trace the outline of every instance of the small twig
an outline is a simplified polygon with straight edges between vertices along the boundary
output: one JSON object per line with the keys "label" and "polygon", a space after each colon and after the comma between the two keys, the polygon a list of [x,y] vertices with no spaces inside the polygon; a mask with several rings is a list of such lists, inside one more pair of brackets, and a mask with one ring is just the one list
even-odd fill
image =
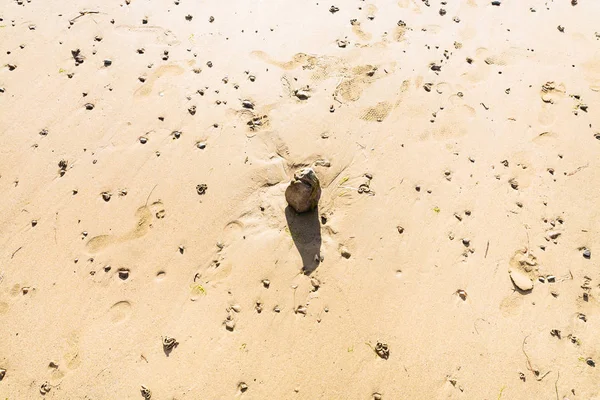
{"label": "small twig", "polygon": [[498,396],[498,400],[500,400],[502,396],[502,394],[504,390],[504,389],[507,387],[503,386],[500,391],[500,392]]}
{"label": "small twig", "polygon": [[21,246],[12,253],[11,258],[12,259],[17,252],[21,249],[22,249],[22,246]]}
{"label": "small twig", "polygon": [[489,245],[490,243],[488,239],[485,253],[484,258],[487,258],[489,247]]}
{"label": "small twig", "polygon": [[79,11],[79,15],[76,17],[68,21],[71,23],[74,23],[77,19],[85,15],[90,14],[99,14],[99,11]]}
{"label": "small twig", "polygon": [[355,188],[347,186],[337,186],[340,188],[349,189],[358,191],[358,188]]}
{"label": "small twig", "polygon": [[147,206],[149,199],[152,194],[154,190],[157,186],[159,184],[156,184],[152,189],[149,194],[146,201],[145,206]]}
{"label": "small twig", "polygon": [[589,163],[583,166],[578,167],[577,169],[571,172],[567,173],[567,176],[571,176],[575,174],[581,170],[587,168],[589,165]]}
{"label": "small twig", "polygon": [[556,400],[559,400],[559,396],[557,387],[557,383],[560,377],[560,371],[558,371],[557,376],[557,378],[555,382],[555,388],[556,396]]}
{"label": "small twig", "polygon": [[56,212],[55,216],[54,233],[55,244],[57,244],[57,231],[56,226],[57,222],[58,212]]}
{"label": "small twig", "polygon": [[296,290],[297,288],[292,289],[294,290],[293,295],[293,305],[295,311],[296,309]]}
{"label": "small twig", "polygon": [[527,248],[527,252],[525,253],[529,254],[530,246],[530,240],[528,230],[529,227],[526,224],[525,226],[526,230],[526,234],[528,243]]}
{"label": "small twig", "polygon": [[551,370],[550,370],[547,372],[539,378],[536,378],[536,379],[538,382],[543,380],[547,375],[551,373]]}
{"label": "small twig", "polygon": [[529,336],[529,335],[524,338],[522,345],[522,351],[525,356],[527,360],[527,366],[528,370],[532,372],[536,377],[536,379],[538,382],[543,380],[547,375],[551,373],[551,371],[550,370],[537,379],[538,374],[539,376],[539,371],[533,369],[530,359],[525,350],[525,347],[526,341]]}
{"label": "small twig", "polygon": [[522,344],[522,351],[526,358],[527,362],[527,369],[530,371],[535,375],[535,371],[532,366],[530,359],[525,350],[525,347],[526,341],[529,336],[529,335],[525,337]]}
{"label": "small twig", "polygon": [[479,318],[475,320],[473,324],[475,331],[476,329],[477,334],[479,334],[479,332],[476,326],[476,323],[481,320],[482,321],[487,322],[488,324],[490,323],[486,320],[482,318]]}

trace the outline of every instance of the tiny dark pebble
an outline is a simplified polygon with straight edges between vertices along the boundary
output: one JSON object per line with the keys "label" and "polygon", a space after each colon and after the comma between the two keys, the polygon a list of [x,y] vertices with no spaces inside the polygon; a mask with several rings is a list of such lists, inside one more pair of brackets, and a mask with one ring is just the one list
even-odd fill
{"label": "tiny dark pebble", "polygon": [[198,195],[204,195],[206,193],[208,186],[205,184],[200,184],[196,186],[197,191]]}
{"label": "tiny dark pebble", "polygon": [[592,367],[595,367],[595,363],[593,359],[589,358],[586,360],[586,364]]}
{"label": "tiny dark pebble", "polygon": [[583,253],[582,254],[584,258],[589,259],[591,258],[591,251],[588,249],[584,249]]}

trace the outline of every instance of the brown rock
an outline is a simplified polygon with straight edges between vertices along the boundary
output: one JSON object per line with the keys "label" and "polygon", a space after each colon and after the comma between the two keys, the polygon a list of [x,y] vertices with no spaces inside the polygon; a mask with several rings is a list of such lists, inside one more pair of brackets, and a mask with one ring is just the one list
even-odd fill
{"label": "brown rock", "polygon": [[294,178],[286,190],[285,194],[286,200],[288,203],[296,212],[301,213],[312,210],[317,207],[321,194],[320,182],[312,168],[304,168],[294,173]]}

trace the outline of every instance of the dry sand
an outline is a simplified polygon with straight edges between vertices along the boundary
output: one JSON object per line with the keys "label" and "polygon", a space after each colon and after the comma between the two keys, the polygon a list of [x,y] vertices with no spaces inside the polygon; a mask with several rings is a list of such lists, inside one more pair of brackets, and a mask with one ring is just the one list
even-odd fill
{"label": "dry sand", "polygon": [[[327,3],[304,1],[82,1],[0,0],[0,399],[143,399],[257,399],[600,399],[600,359],[600,189],[600,2],[595,0],[503,0],[499,6],[483,0],[413,0]],[[317,212],[298,215],[286,208],[284,192],[298,167],[313,166],[324,188]]]}

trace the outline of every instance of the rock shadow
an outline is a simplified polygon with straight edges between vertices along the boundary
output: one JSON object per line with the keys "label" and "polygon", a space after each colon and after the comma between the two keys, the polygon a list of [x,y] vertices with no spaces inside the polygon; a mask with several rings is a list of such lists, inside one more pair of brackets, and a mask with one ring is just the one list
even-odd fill
{"label": "rock shadow", "polygon": [[316,270],[320,263],[320,250],[322,241],[321,236],[321,229],[318,208],[308,212],[299,214],[288,205],[285,210],[285,214],[289,230],[295,245],[301,256],[303,265],[302,269],[304,274],[309,275]]}

